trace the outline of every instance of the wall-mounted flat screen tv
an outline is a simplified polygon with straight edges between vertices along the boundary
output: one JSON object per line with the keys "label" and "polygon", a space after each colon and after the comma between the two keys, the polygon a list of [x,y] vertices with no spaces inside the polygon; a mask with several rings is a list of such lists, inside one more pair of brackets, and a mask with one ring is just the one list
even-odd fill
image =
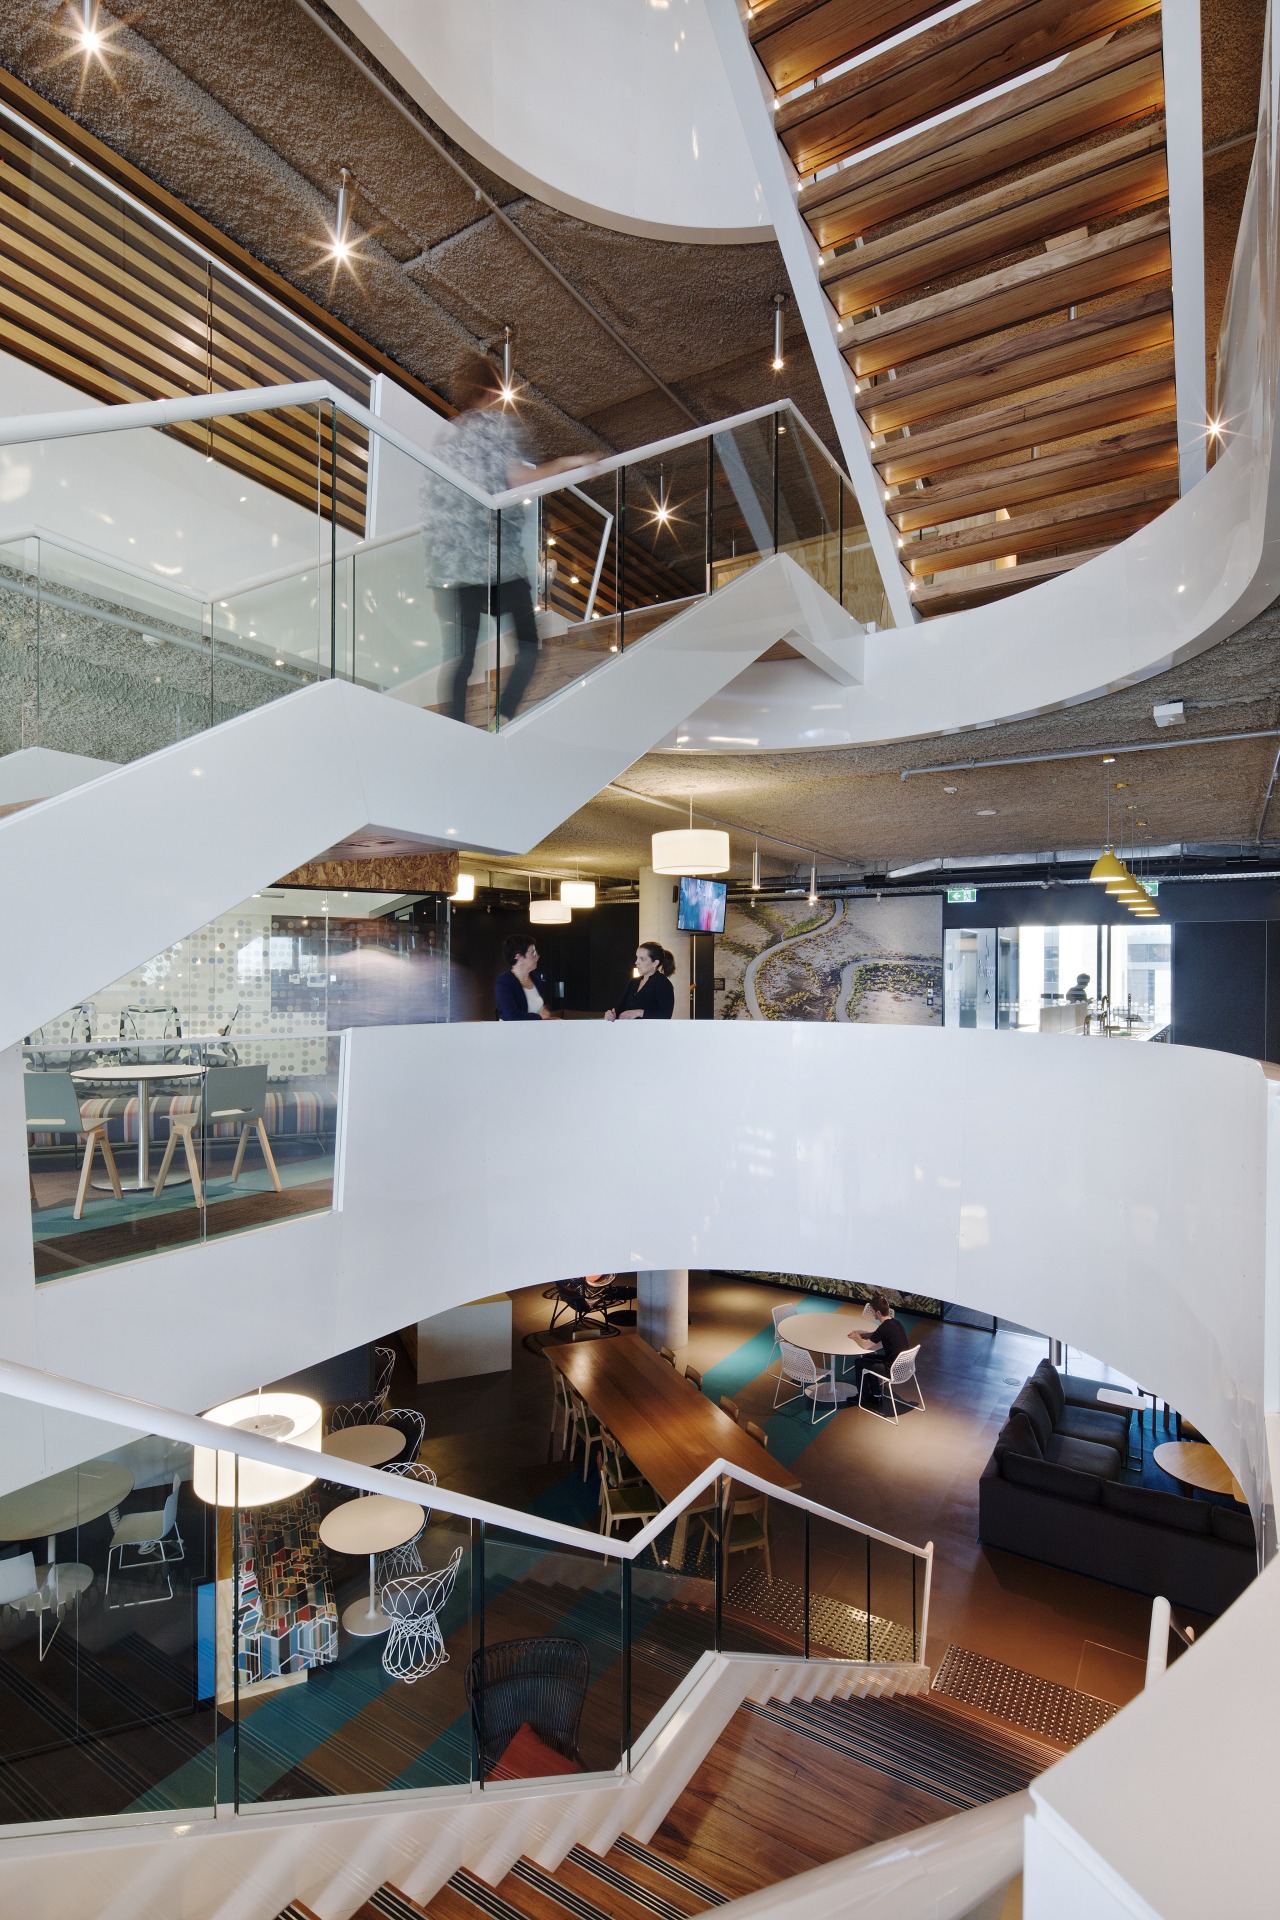
{"label": "wall-mounted flat screen tv", "polygon": [[724,933],[727,887],[725,882],[701,877],[682,877],[679,882],[678,911],[678,931],[690,933]]}

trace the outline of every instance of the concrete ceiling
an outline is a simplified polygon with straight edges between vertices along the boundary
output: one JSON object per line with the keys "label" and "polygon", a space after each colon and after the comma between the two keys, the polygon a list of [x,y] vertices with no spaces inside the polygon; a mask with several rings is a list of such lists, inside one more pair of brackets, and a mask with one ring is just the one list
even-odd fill
{"label": "concrete ceiling", "polygon": [[[1280,606],[1279,602],[1230,639],[1184,666],[1130,689],[1032,720],[888,747],[739,755],[647,755],[531,853],[527,866],[559,872],[581,862],[584,872],[632,876],[648,859],[649,834],[675,822],[648,802],[689,803],[724,821],[817,849],[820,871],[876,872],[930,858],[1044,852],[1100,844],[1105,834],[1107,777],[1127,784],[1113,799],[1113,830],[1130,804],[1153,842],[1236,843],[1244,850],[1280,837],[1280,796],[1264,808],[1280,745]],[[809,871],[806,854],[764,846],[767,872]],[[1094,748],[1086,757],[978,769],[964,763],[1017,756],[1066,754]],[[1158,730],[1151,715],[1156,703],[1184,701],[1187,721],[1177,730]],[[750,871],[751,840],[734,835],[735,875]],[[1192,746],[1192,738],[1268,731],[1271,737]],[[904,768],[947,767],[947,771],[901,778]],[[1119,747],[1115,768],[1103,771],[1102,751]]]}
{"label": "concrete ceiling", "polygon": [[[741,246],[668,244],[608,231],[534,201],[469,158],[382,74],[415,119],[448,151],[519,230],[515,235],[293,0],[225,0],[209,14],[182,0],[134,0],[110,35],[106,65],[84,64],[70,38],[71,15],[42,0],[10,0],[0,11],[0,63],[425,382],[445,393],[458,353],[511,327],[534,440],[549,454],[591,445],[625,448],[789,394],[826,437],[832,432],[810,355],[795,339],[782,377],[770,372],[773,296],[788,284],[773,241]],[[335,275],[324,251],[342,166],[355,176],[359,268]],[[684,402],[675,406],[609,333],[605,321]],[[526,235],[583,298],[569,294],[518,235]],[[336,15],[324,16],[339,37],[356,45]]]}

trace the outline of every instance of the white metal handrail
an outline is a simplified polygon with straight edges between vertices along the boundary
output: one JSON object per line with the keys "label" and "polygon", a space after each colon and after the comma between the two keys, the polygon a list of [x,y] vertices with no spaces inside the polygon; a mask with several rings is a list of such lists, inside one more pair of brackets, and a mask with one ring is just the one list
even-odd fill
{"label": "white metal handrail", "polygon": [[686,446],[735,431],[783,411],[793,416],[830,466],[848,486],[852,484],[792,401],[783,399],[598,460],[584,460],[582,467],[490,495],[326,380],[313,381],[17,416],[0,420],[0,446],[23,445],[43,441],[171,425],[327,403],[368,432],[380,438],[490,510],[521,504],[524,500],[579,485],[585,480],[628,466],[663,457]]}
{"label": "white metal handrail", "polygon": [[[219,1452],[233,1453],[351,1487],[421,1504],[421,1484],[343,1459],[224,1427],[197,1415],[190,1415],[12,1361],[0,1359],[0,1390],[24,1401]],[[431,1488],[431,1508],[497,1526],[520,1535],[621,1560],[635,1560],[721,1476],[868,1539],[902,1551],[925,1564],[926,1576],[921,1646],[927,1617],[933,1543],[917,1546],[774,1484],[737,1464],[718,1457],[638,1533],[626,1541],[534,1516],[437,1485]]]}

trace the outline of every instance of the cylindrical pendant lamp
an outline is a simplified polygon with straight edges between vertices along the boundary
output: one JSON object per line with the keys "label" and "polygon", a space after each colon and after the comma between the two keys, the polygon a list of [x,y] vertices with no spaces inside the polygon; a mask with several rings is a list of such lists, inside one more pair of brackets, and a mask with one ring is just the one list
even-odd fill
{"label": "cylindrical pendant lamp", "polygon": [[[194,1493],[208,1504],[246,1508],[267,1505],[295,1495],[311,1484],[317,1476],[275,1466],[244,1455],[238,1457],[232,1452],[197,1446],[194,1450],[193,1475]],[[322,1409],[319,1403],[306,1396],[273,1391],[245,1396],[211,1409],[204,1417],[218,1425],[320,1452]]]}

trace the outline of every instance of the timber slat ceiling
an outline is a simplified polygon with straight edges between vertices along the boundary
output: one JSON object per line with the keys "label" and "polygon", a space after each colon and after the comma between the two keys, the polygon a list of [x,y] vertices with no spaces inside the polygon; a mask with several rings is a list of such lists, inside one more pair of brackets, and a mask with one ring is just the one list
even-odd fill
{"label": "timber slat ceiling", "polygon": [[776,132],[801,178],[797,202],[819,248],[818,275],[832,307],[917,608],[929,614],[1019,592],[1128,536],[1176,499],[1178,481],[1162,36],[1157,0],[979,0],[944,19],[902,0],[778,0],[752,11],[749,35],[776,91]]}
{"label": "timber slat ceiling", "polygon": [[[369,400],[370,383],[351,361],[133,207],[82,165],[74,167],[15,122],[0,118],[0,347],[93,397],[112,403],[326,378],[363,405]],[[327,515],[333,496],[340,524],[357,534],[364,531],[368,458],[365,434],[340,421],[335,459],[328,420],[315,410],[293,409],[166,428],[165,432],[307,510]]]}

